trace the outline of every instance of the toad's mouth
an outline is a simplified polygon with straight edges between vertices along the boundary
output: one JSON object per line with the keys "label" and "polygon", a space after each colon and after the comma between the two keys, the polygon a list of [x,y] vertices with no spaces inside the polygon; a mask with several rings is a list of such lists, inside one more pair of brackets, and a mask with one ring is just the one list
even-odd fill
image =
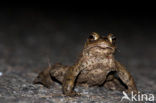
{"label": "toad's mouth", "polygon": [[90,54],[94,53],[92,54],[96,53],[95,54],[99,53],[99,55],[102,54],[106,55],[109,54],[113,54],[115,51],[115,47],[111,46],[106,46],[108,45],[104,46],[101,46],[97,45],[95,46],[91,46],[85,49],[84,48],[84,52],[87,52],[88,54],[92,53]]}
{"label": "toad's mouth", "polygon": [[109,49],[110,50],[114,50],[113,47],[107,46],[100,46],[96,45],[98,46],[93,46],[88,48],[88,50],[95,48],[101,49],[104,50]]}

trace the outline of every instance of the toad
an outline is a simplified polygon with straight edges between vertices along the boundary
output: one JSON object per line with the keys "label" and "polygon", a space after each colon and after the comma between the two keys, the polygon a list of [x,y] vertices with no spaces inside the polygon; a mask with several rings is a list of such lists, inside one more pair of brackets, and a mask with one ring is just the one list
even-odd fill
{"label": "toad", "polygon": [[103,86],[106,88],[113,90],[117,90],[126,91],[130,93],[132,91],[137,94],[137,89],[133,78],[129,72],[127,70],[120,62],[115,59],[114,54],[116,50],[116,36],[111,33],[106,34],[108,35],[99,35],[98,33],[92,32],[87,39],[83,49],[79,57],[75,63],[71,66],[68,66],[57,63],[52,66],[50,66],[42,71],[38,75],[33,82],[33,83],[37,84],[38,83],[42,84],[47,87],[49,87],[55,82],[57,82],[61,84],[63,93],[67,96],[75,96],[80,94],[76,92],[74,90],[75,85],[76,86],[88,86],[86,87],[95,86]]}

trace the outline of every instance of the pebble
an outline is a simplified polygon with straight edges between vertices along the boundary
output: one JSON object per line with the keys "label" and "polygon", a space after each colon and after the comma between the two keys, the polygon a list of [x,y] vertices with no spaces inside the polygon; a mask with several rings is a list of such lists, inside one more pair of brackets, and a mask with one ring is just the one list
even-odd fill
{"label": "pebble", "polygon": [[4,73],[0,72],[0,76],[4,75],[2,74]]}

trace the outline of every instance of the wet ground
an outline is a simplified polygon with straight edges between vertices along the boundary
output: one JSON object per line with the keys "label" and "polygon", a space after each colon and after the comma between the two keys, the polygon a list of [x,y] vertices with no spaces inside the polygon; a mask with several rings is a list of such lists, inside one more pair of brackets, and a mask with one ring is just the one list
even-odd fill
{"label": "wet ground", "polygon": [[[100,33],[109,32],[114,32],[117,36],[117,44],[120,51],[116,53],[116,58],[123,64],[124,64],[133,76],[136,82],[138,89],[141,93],[147,93],[155,95],[156,99],[156,65],[155,63],[156,59],[155,36],[156,32],[155,27],[155,22],[148,18],[135,18],[131,19],[130,17],[126,18],[100,18],[96,16],[93,17],[87,16],[84,17],[75,15],[66,16],[62,17],[58,16],[58,17],[51,15],[47,16],[43,13],[33,12],[30,11],[26,12],[19,12],[7,13],[7,11],[1,12],[0,35],[0,103],[62,103],[66,102],[85,103],[91,102],[92,103],[119,103],[123,95],[120,91],[112,91],[108,90],[103,87],[93,87],[89,88],[79,87],[74,88],[83,95],[79,97],[66,97],[62,95],[61,86],[58,84],[52,85],[50,89],[46,88],[41,85],[36,85],[32,84],[33,80],[42,69],[48,66],[48,59],[52,65],[57,62],[61,62],[64,64],[72,65],[76,59],[78,55],[82,49],[86,38],[90,32],[95,31]],[[123,103],[129,102],[125,100]]]}

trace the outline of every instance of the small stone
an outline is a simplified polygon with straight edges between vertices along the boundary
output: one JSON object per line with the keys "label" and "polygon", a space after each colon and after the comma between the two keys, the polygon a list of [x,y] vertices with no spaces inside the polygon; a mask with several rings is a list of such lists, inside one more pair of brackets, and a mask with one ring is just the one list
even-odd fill
{"label": "small stone", "polygon": [[4,75],[2,74],[4,73],[0,72],[0,76]]}

